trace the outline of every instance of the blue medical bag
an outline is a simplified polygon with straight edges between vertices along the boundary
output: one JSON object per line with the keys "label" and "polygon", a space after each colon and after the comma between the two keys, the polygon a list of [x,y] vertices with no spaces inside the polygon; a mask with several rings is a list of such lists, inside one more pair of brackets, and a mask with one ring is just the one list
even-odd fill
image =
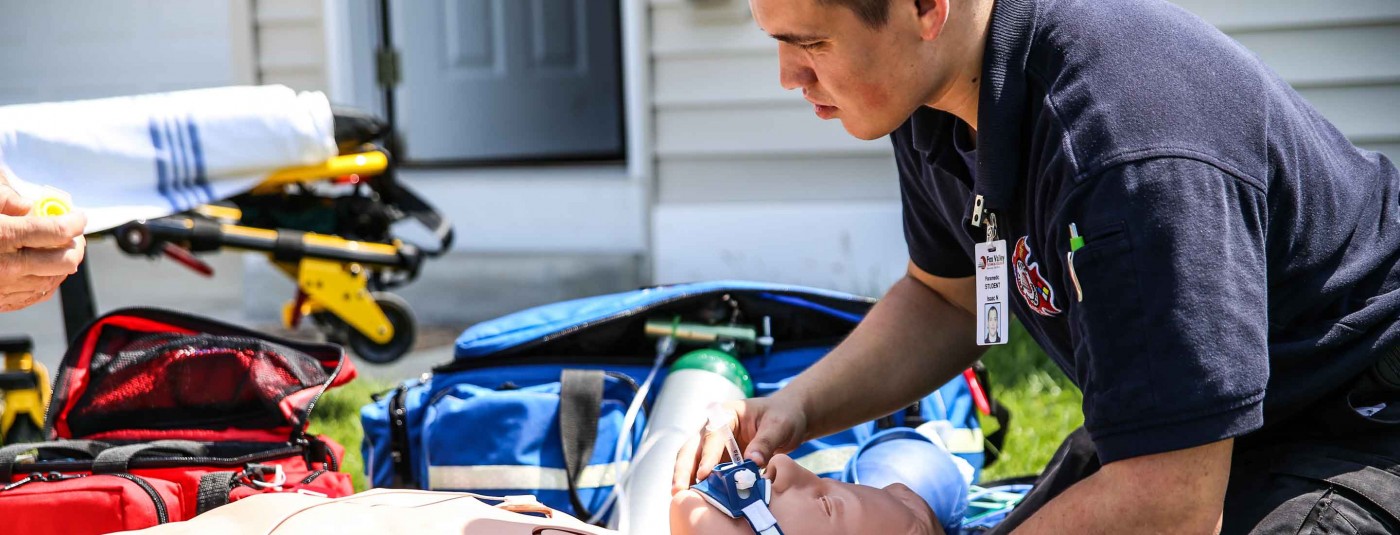
{"label": "blue medical bag", "polygon": [[[640,440],[645,411],[630,429],[624,429],[624,413],[656,360],[656,342],[643,332],[647,320],[676,318],[732,321],[734,317],[771,326],[772,345],[740,353],[759,397],[773,393],[820,358],[845,338],[874,303],[872,299],[814,288],[750,282],[720,281],[657,287],[545,305],[474,325],[457,338],[453,359],[418,379],[407,381],[362,409],[365,467],[374,486],[466,491],[490,494],[536,494],[546,505],[585,519],[606,507],[608,496]],[[988,460],[969,382],[960,376],[901,413],[802,444],[791,456],[801,464],[826,477],[839,477],[858,445],[882,428],[943,419],[942,434],[949,449],[979,470]],[[565,376],[590,375],[592,388],[571,388],[592,393],[561,398]],[[666,367],[662,366],[643,406],[663,387]],[[573,443],[572,456],[566,453],[563,443]],[[714,318],[716,309],[727,312],[725,318]],[[592,451],[583,462],[580,449]]]}

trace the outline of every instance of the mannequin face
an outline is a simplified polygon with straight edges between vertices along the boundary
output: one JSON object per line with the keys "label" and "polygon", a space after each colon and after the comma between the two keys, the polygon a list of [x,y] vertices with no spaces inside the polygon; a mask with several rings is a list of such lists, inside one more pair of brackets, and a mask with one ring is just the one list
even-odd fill
{"label": "mannequin face", "polygon": [[[933,514],[923,499],[903,485],[896,484],[882,489],[821,478],[801,467],[787,455],[776,455],[768,465],[764,474],[772,483],[772,499],[769,507],[784,532],[816,535],[831,534],[878,533],[896,535],[929,535],[941,533]],[[671,504],[671,535],[752,535],[753,531],[745,520],[732,518],[712,506],[695,490],[687,490],[676,495]]]}

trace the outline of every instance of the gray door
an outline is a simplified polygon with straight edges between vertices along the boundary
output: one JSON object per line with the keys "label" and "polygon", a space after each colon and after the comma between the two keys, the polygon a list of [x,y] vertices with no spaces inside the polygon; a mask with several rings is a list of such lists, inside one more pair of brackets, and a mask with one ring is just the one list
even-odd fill
{"label": "gray door", "polygon": [[396,122],[403,141],[403,157],[417,163],[462,161],[594,158],[621,157],[623,148],[621,106],[619,0],[391,0],[392,39],[401,56],[402,79],[393,92]]}

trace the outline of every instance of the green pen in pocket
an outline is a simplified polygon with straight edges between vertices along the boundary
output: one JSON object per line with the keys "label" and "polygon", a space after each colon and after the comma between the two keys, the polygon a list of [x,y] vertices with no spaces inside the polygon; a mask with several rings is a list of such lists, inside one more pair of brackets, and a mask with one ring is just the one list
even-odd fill
{"label": "green pen in pocket", "polygon": [[1070,241],[1070,250],[1067,254],[1067,263],[1072,282],[1075,288],[1078,302],[1083,302],[1083,292],[1076,270],[1074,262],[1074,253],[1085,245],[1085,241],[1083,237],[1079,235],[1076,223],[1069,223]]}

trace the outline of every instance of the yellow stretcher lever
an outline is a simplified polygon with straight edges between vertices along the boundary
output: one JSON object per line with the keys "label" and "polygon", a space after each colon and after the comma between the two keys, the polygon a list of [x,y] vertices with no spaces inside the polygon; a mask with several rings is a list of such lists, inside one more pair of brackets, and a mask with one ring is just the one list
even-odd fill
{"label": "yellow stretcher lever", "polygon": [[285,185],[334,177],[358,174],[363,175],[378,175],[388,168],[388,155],[381,151],[370,151],[363,153],[338,156],[322,163],[308,166],[288,168],[276,171],[261,183],[252,189],[252,193],[259,194],[275,193]]}

